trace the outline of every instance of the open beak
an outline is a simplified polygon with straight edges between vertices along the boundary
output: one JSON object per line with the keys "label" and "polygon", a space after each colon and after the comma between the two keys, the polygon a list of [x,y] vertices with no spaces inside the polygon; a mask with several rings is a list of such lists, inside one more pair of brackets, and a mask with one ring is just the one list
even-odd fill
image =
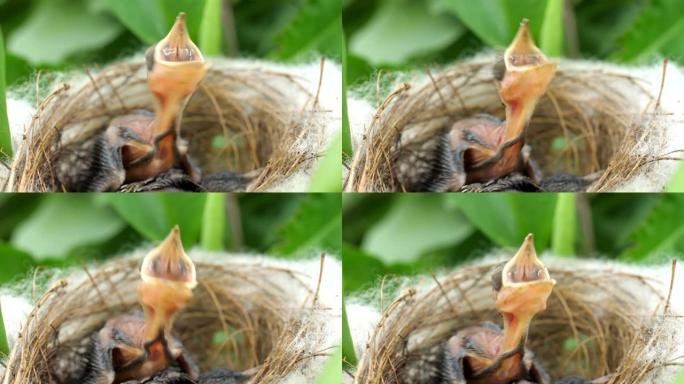
{"label": "open beak", "polygon": [[175,226],[163,242],[144,257],[140,272],[142,281],[138,288],[140,302],[145,312],[145,336],[146,348],[153,343],[160,342],[165,346],[169,340],[170,332],[175,314],[185,306],[192,296],[192,289],[197,285],[195,265],[185,252],[181,241],[179,227]]}
{"label": "open beak", "polygon": [[499,95],[507,107],[507,114],[506,119],[507,127],[504,140],[512,140],[521,136],[526,128],[539,98],[545,93],[550,82],[555,75],[558,63],[547,58],[535,44],[529,29],[528,21],[524,18],[513,41],[504,53],[505,74],[498,84]]}
{"label": "open beak", "polygon": [[159,107],[157,119],[162,123],[157,125],[155,134],[159,135],[165,133],[187,97],[192,94],[206,73],[207,65],[201,52],[189,37],[184,13],[180,13],[167,36],[154,46],[148,54],[147,60],[148,64],[148,83],[151,90],[159,101]]}
{"label": "open beak", "polygon": [[537,313],[545,309],[547,300],[556,282],[551,278],[547,269],[538,257],[534,245],[534,235],[529,234],[514,257],[506,263],[502,271],[502,286],[497,295],[496,308],[503,313],[511,313],[519,317],[527,317],[531,318]]}
{"label": "open beak", "polygon": [[504,350],[509,350],[518,346],[525,338],[532,318],[538,313],[545,310],[547,301],[556,283],[550,276],[548,270],[537,256],[534,246],[533,234],[529,234],[514,257],[505,264],[501,276],[501,285],[496,298],[496,308],[504,318]]}

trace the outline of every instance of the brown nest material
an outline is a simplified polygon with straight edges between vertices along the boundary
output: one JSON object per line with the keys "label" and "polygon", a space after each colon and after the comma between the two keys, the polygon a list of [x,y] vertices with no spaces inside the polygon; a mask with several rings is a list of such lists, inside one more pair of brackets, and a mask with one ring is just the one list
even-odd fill
{"label": "brown nest material", "polygon": [[[197,262],[198,285],[188,306],[177,316],[172,333],[181,340],[186,349],[199,365],[202,372],[217,368],[244,370],[256,367],[256,373],[250,383],[277,383],[291,373],[301,368],[317,356],[330,352],[320,350],[322,342],[316,336],[320,331],[320,316],[325,310],[316,304],[315,293],[308,282],[312,277],[294,270],[260,264],[250,264]],[[97,270],[87,271],[87,277],[59,281],[37,301],[24,326],[8,361],[3,384],[24,384],[71,383],[73,379],[68,377],[88,336],[101,328],[107,319],[115,315],[132,312],[140,308],[137,299],[138,273],[133,273],[139,266],[139,260],[125,259],[108,263]],[[298,290],[308,293],[302,302],[292,294]]]}
{"label": "brown nest material", "polygon": [[[681,326],[681,319],[669,315],[665,299],[657,285],[661,283],[639,275],[610,269],[599,270],[590,266],[579,268],[549,268],[550,275],[558,281],[549,299],[547,309],[536,315],[532,322],[527,345],[554,379],[570,376],[578,376],[590,379],[604,378],[606,384],[633,384],[670,382],[662,377],[671,374],[662,372],[674,363],[671,356],[676,349],[676,334]],[[360,344],[366,346],[356,372],[355,384],[433,383],[439,372],[439,346],[461,328],[487,321],[502,324],[494,305],[494,295],[489,278],[496,265],[488,264],[466,267],[438,279],[436,284],[423,288],[409,288],[384,308],[379,321],[368,341]]]}
{"label": "brown nest material", "polygon": [[[249,172],[254,178],[247,187],[247,191],[261,191],[271,189],[278,183],[311,164],[321,154],[328,116],[317,105],[316,85],[320,79],[307,79],[300,75],[284,70],[262,68],[257,64],[247,65],[218,60],[213,62],[204,79],[190,100],[184,112],[181,127],[181,137],[189,142],[189,153],[205,175],[221,171]],[[154,110],[154,100],[147,86],[145,66],[141,62],[113,64],[98,73],[61,83],[40,102],[32,119],[27,123],[23,143],[16,153],[7,191],[59,191],[63,189],[56,176],[62,151],[72,148],[78,148],[106,128],[111,119],[138,109]]]}
{"label": "brown nest material", "polygon": [[[610,190],[657,160],[660,155],[644,148],[661,150],[666,131],[660,125],[658,118],[665,114],[659,110],[657,96],[648,91],[649,83],[630,75],[585,65],[574,68],[562,66],[539,102],[526,134],[526,143],[532,147],[531,157],[540,167],[544,176],[566,173],[577,175],[591,175],[602,171],[601,177],[590,186],[590,191],[603,191]],[[346,191],[396,192],[404,190],[396,175],[399,167],[411,167],[411,159],[425,156],[438,145],[437,135],[460,119],[483,113],[505,120],[504,108],[498,95],[493,74],[494,60],[477,61],[451,66],[438,73],[428,73],[424,81],[400,84],[382,101],[365,130],[361,144],[356,149],[345,184]]]}

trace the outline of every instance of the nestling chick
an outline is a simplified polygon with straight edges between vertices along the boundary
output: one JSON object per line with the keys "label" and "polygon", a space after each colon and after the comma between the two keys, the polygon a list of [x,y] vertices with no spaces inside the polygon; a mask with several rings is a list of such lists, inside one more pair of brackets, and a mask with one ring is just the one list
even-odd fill
{"label": "nestling chick", "polygon": [[535,45],[530,32],[527,20],[523,20],[513,41],[505,52],[502,64],[494,67],[494,76],[499,96],[505,107],[506,119],[502,121],[491,115],[480,114],[457,121],[438,135],[428,153],[414,154],[411,166],[405,165],[395,171],[402,188],[409,191],[446,191],[479,192],[508,191],[566,191],[585,190],[592,180],[570,175],[547,181],[542,179],[541,172],[537,166],[530,158],[531,148],[525,144],[525,134],[536,105],[547,89],[556,72],[557,62],[549,60]]}
{"label": "nestling chick", "polygon": [[[548,271],[536,254],[531,233],[526,238],[514,257],[492,275],[492,284],[496,293],[496,308],[502,316],[504,325],[503,329],[497,325],[487,322],[477,326],[471,326],[460,330],[443,345],[442,366],[442,384],[509,384],[513,383],[546,384],[552,383],[549,375],[525,346],[529,327],[534,316],[545,309],[547,300],[556,282],[550,276]],[[568,378],[557,382],[559,384],[589,384],[590,382],[575,378]]]}

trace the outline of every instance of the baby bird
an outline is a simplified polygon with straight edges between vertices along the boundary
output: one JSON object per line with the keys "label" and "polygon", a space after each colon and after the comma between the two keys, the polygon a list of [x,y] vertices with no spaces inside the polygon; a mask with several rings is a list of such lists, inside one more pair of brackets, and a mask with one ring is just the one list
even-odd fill
{"label": "baby bird", "polygon": [[204,76],[208,67],[199,49],[191,40],[187,30],[184,13],[180,13],[168,35],[148,51],[146,55],[149,88],[156,100],[155,114],[148,111],[135,111],[130,114],[114,118],[104,132],[77,150],[65,150],[58,172],[58,178],[66,191],[116,191],[124,184],[152,179],[175,167],[180,168],[191,182],[200,182],[199,172],[187,155],[187,145],[180,139],[178,130],[181,112],[187,101]]}
{"label": "baby bird", "polygon": [[[525,346],[528,330],[535,315],[545,309],[548,298],[556,282],[551,278],[547,269],[537,256],[534,246],[533,234],[529,234],[514,257],[492,276],[492,284],[496,293],[496,308],[501,313],[504,325],[503,329],[497,325],[487,322],[480,325],[467,327],[459,331],[444,344],[442,360],[442,384],[550,384],[551,380],[548,374]],[[556,384],[588,384],[591,382],[576,378],[565,378]]]}
{"label": "baby bird", "polygon": [[422,149],[431,153],[411,154],[414,165],[401,165],[395,172],[403,189],[411,191],[464,191],[469,192],[518,191],[568,191],[585,190],[593,180],[570,175],[542,179],[539,169],[530,158],[531,149],[525,143],[525,133],[538,101],[545,93],[556,72],[557,62],[549,60],[533,42],[527,20],[523,20],[513,41],[505,52],[502,64],[495,67],[494,76],[499,96],[505,107],[506,119],[502,121],[490,115],[480,114],[460,120],[454,123],[431,144]]}
{"label": "baby bird", "polygon": [[140,271],[142,281],[138,287],[139,300],[144,311],[144,318],[134,315],[121,315],[110,319],[94,338],[89,365],[80,382],[86,384],[116,384],[150,377],[170,367],[175,367],[195,380],[199,375],[198,368],[179,342],[170,335],[175,314],[185,307],[192,296],[192,290],[197,284],[194,264],[184,251],[177,225],[162,243],[145,256]]}
{"label": "baby bird", "polygon": [[93,338],[87,365],[78,382],[85,384],[136,384],[140,383],[189,384],[211,384],[216,383],[239,384],[249,379],[254,372],[236,372],[229,369],[220,369],[201,375],[195,362],[180,342],[171,335],[171,331],[175,315],[184,308],[192,297],[192,290],[197,284],[195,266],[184,250],[178,226],[176,226],[162,243],[145,256],[140,270],[141,282],[138,287],[138,297],[144,312],[144,316],[126,314],[117,316],[109,320],[105,325]]}

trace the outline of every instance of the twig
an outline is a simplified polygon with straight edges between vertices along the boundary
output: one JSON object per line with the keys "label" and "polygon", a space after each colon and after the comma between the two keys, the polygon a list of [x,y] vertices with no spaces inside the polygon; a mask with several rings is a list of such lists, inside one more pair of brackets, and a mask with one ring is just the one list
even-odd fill
{"label": "twig", "polygon": [[321,253],[320,258],[319,274],[316,288],[314,296],[313,305],[315,306],[318,300],[318,298],[322,281],[323,273],[324,271],[325,253]]}

